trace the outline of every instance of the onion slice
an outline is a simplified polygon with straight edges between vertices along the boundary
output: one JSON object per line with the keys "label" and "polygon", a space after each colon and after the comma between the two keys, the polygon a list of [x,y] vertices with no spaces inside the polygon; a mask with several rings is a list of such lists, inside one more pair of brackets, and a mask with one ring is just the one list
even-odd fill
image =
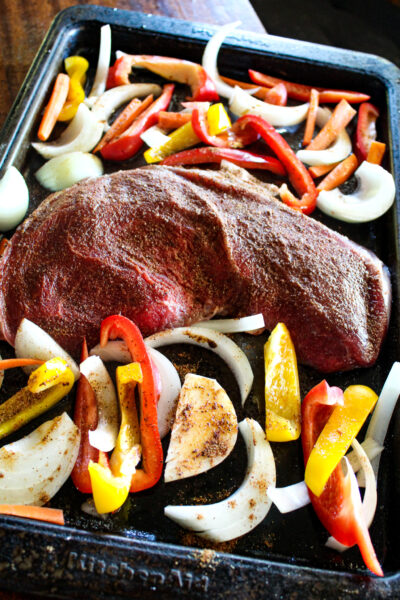
{"label": "onion slice", "polygon": [[[299,159],[304,163],[311,166],[328,165],[344,160],[352,151],[352,145],[351,140],[345,128],[338,134],[338,135],[333,144],[328,148],[324,150],[309,150],[305,149],[299,150],[296,154]],[[328,121],[332,113],[328,108],[323,108],[319,107],[317,113],[316,122],[319,128],[323,128]]]}
{"label": "onion slice", "polygon": [[233,92],[232,86],[228,85],[220,78],[217,66],[217,59],[220,48],[226,37],[242,22],[237,21],[225,25],[219,28],[217,32],[212,36],[205,47],[202,59],[202,65],[208,75],[213,81],[215,83],[216,89],[219,95],[226,97],[230,99]]}
{"label": "onion slice", "polygon": [[68,153],[55,157],[44,164],[35,174],[36,178],[42,186],[52,191],[59,191],[69,187],[82,180],[88,178],[101,176],[103,173],[103,165],[100,158],[90,153],[77,151]]}
{"label": "onion slice", "polygon": [[200,328],[212,329],[221,333],[236,333],[254,331],[264,328],[265,324],[263,315],[261,313],[247,317],[228,319],[215,319],[199,322],[193,325],[195,328],[202,327]]}
{"label": "onion slice", "polygon": [[246,534],[264,520],[272,504],[266,493],[271,486],[275,486],[276,475],[274,459],[270,445],[261,426],[253,419],[247,418],[239,424],[239,429],[245,441],[248,459],[248,467],[246,475],[241,485],[235,493],[221,502],[209,505],[175,506],[167,506],[164,510],[165,515],[183,527],[195,531],[199,536],[215,542],[227,541]]}
{"label": "onion slice", "polygon": [[160,86],[156,84],[136,83],[123,85],[109,89],[96,99],[91,111],[92,116],[93,116],[104,125],[107,125],[107,122],[115,110],[124,104],[137,97],[143,97],[152,94],[155,96],[159,96],[162,90]]}
{"label": "onion slice", "polygon": [[265,119],[275,127],[285,127],[299,124],[305,120],[308,113],[309,103],[305,103],[297,106],[283,106],[273,105],[253,97],[237,86],[236,85],[230,99],[230,103],[229,107],[232,113],[238,116],[249,114],[257,115]]}
{"label": "onion slice", "polygon": [[18,225],[24,218],[29,206],[29,191],[23,176],[14,166],[9,166],[0,181],[0,231],[9,231]]}
{"label": "onion slice", "polygon": [[88,152],[93,149],[100,139],[103,131],[103,125],[84,103],[80,103],[75,116],[67,127],[58,139],[52,142],[45,143],[39,142],[32,144],[36,151],[46,159],[50,159],[70,152],[77,151]]}
{"label": "onion slice", "polygon": [[100,32],[100,43],[98,61],[94,82],[91,90],[88,97],[98,96],[104,92],[106,84],[110,63],[111,51],[111,28],[108,24],[101,27]]}
{"label": "onion slice", "polygon": [[143,132],[140,137],[144,143],[151,148],[157,148],[161,146],[170,141],[171,138],[165,134],[165,133],[161,128],[155,125],[148,129]]}
{"label": "onion slice", "polygon": [[109,452],[114,448],[118,436],[119,428],[119,420],[117,400],[115,389],[112,381],[101,359],[97,356],[91,356],[80,364],[80,371],[85,376],[92,388],[96,396],[98,412],[98,424],[96,430],[89,430],[89,441],[92,446],[104,452]]}
{"label": "onion slice", "polygon": [[254,376],[249,362],[243,351],[228,337],[218,332],[201,327],[181,327],[160,332],[146,338],[145,342],[149,347],[156,348],[172,344],[183,343],[187,343],[210,350],[218,354],[227,364],[231,369],[234,374],[238,384],[243,405],[249,394],[253,383]]}

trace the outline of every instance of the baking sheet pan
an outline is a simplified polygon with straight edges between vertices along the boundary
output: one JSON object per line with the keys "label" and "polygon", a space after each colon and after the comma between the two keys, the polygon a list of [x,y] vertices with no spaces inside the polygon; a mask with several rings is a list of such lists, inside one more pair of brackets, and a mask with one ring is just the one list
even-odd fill
{"label": "baking sheet pan", "polygon": [[[240,439],[234,451],[222,465],[196,478],[157,486],[151,490],[132,496],[119,513],[106,521],[89,518],[79,510],[84,498],[68,482],[50,503],[65,510],[67,526],[59,527],[0,516],[0,587],[69,598],[153,598],[158,597],[221,598],[228,594],[233,598],[289,597],[295,599],[368,597],[380,599],[400,596],[400,558],[396,545],[400,529],[398,510],[400,491],[400,416],[396,413],[391,425],[381,466],[378,490],[378,510],[370,533],[386,576],[382,579],[369,577],[356,548],[341,555],[324,547],[327,535],[310,506],[284,516],[273,507],[264,522],[251,533],[237,540],[214,547],[182,529],[162,515],[165,504],[213,502],[229,495],[239,486],[246,470],[245,446]],[[47,194],[35,181],[33,173],[44,161],[30,148],[52,83],[66,56],[81,53],[95,69],[101,24],[112,25],[113,50],[174,56],[199,62],[205,44],[214,31],[214,27],[101,7],[85,6],[64,10],[55,20],[42,45],[0,135],[0,169],[12,163],[26,176],[31,194],[31,211]],[[400,169],[398,117],[400,109],[398,86],[399,72],[394,65],[378,57],[295,41],[237,31],[229,37],[220,54],[219,63],[221,73],[242,80],[250,68],[314,85],[359,90],[370,94],[381,111],[379,138],[390,146],[386,167],[394,173],[398,189]],[[318,215],[325,223],[375,252],[390,268],[393,287],[393,305],[390,329],[377,364],[373,368],[329,375],[328,383],[342,387],[360,382],[380,390],[393,361],[399,357],[398,268],[398,216],[395,208],[372,224],[348,225]],[[262,346],[267,336],[256,337],[236,336],[248,355],[255,372],[256,385],[243,410],[240,406],[239,394],[225,365],[206,352],[180,347],[166,349],[183,374],[194,367],[201,374],[216,377],[232,397],[240,419],[249,415],[264,423]],[[300,443],[272,444],[277,466],[277,486],[285,486],[303,478]],[[6,378],[0,397],[3,401],[25,383],[20,373],[9,373]],[[299,367],[303,395],[324,377],[315,370]],[[72,396],[45,415],[46,419],[72,407]],[[105,165],[108,171],[141,165],[141,159],[116,165]],[[38,425],[38,420],[16,433],[15,440]],[[2,343],[0,351],[4,357],[11,356],[13,349]]]}

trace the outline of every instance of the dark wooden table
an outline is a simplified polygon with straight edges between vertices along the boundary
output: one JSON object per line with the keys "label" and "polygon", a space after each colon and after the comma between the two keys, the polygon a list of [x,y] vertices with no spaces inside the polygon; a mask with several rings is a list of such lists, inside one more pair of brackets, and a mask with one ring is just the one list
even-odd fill
{"label": "dark wooden table", "polygon": [[[261,33],[266,31],[248,0],[202,0],[198,2],[191,0],[91,0],[84,2],[75,0],[29,0],[24,2],[17,0],[0,0],[1,17],[0,22],[0,126],[2,126],[20,87],[45,34],[56,14],[63,9],[78,4],[100,5],[116,8],[138,11],[193,21],[222,25],[237,20],[241,20],[241,29]],[[32,600],[30,596],[0,591],[0,600]]]}

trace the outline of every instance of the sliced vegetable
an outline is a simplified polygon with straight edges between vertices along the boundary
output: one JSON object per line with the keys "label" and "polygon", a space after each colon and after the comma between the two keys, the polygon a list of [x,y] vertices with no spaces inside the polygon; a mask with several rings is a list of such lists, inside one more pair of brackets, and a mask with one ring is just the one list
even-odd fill
{"label": "sliced vegetable", "polygon": [[386,143],[378,142],[374,140],[371,143],[366,160],[371,163],[380,165],[383,159],[384,154],[386,150]]}
{"label": "sliced vegetable", "polygon": [[240,348],[228,337],[218,332],[205,328],[185,327],[162,331],[145,339],[146,345],[156,348],[166,345],[180,343],[187,343],[202,347],[218,354],[228,365],[234,374],[238,384],[243,405],[249,394],[252,386],[254,376],[250,364],[246,356]]}
{"label": "sliced vegetable", "polygon": [[264,316],[260,313],[246,317],[227,319],[215,319],[199,322],[193,325],[193,327],[211,329],[218,331],[221,333],[235,333],[256,331],[265,328]]}
{"label": "sliced vegetable", "polygon": [[88,98],[100,96],[105,90],[110,63],[111,49],[111,28],[108,24],[100,27],[100,43],[98,61],[94,82],[91,90]]}
{"label": "sliced vegetable", "polygon": [[319,104],[319,92],[313,88],[310,93],[310,104],[307,116],[305,130],[303,138],[303,146],[306,146],[310,144],[312,140],[315,128],[316,120]]}
{"label": "sliced vegetable", "polygon": [[79,104],[83,102],[85,98],[84,86],[86,79],[86,75],[89,65],[88,61],[83,56],[69,56],[64,61],[65,69],[70,79],[68,93],[66,100],[58,117],[58,121],[70,121],[75,115]]}
{"label": "sliced vegetable", "polygon": [[343,404],[335,406],[310,453],[306,464],[305,477],[305,483],[315,496],[320,496],[323,491],[328,480],[341,459],[345,454],[373,408],[378,398],[374,391],[366,386],[358,385],[352,385],[346,389],[343,395]]}
{"label": "sliced vegetable", "polygon": [[[42,365],[32,373],[27,386],[17,392],[10,398],[0,405],[0,438],[10,434],[47,410],[68,394],[72,387],[74,382],[74,376],[71,370],[63,359],[62,358],[51,359]],[[50,369],[55,366],[54,375],[51,382],[51,387],[44,384],[47,365]],[[42,391],[39,391],[42,383]]]}
{"label": "sliced vegetable", "polygon": [[232,113],[237,116],[241,116],[249,114],[261,117],[267,121],[274,127],[285,127],[299,124],[305,120],[309,109],[309,103],[295,106],[280,106],[269,104],[251,96],[239,87],[235,87],[231,96],[229,107]]}
{"label": "sliced vegetable", "polygon": [[[330,172],[333,168],[339,164],[341,163],[337,162],[335,163],[324,165],[318,165],[312,166],[308,169],[311,176],[315,179],[323,176]],[[325,152],[323,151],[314,151],[317,152]]]}
{"label": "sliced vegetable", "polygon": [[354,193],[345,195],[338,188],[328,191],[320,191],[317,203],[319,209],[330,216],[346,222],[358,223],[367,222],[376,219],[382,215],[392,206],[395,196],[395,187],[393,176],[379,165],[365,161],[355,170],[355,175],[358,180],[358,187]]}
{"label": "sliced vegetable", "polygon": [[286,86],[282,83],[280,83],[275,86],[269,89],[265,94],[264,98],[263,98],[266,103],[273,104],[280,106],[287,106],[287,91]]}
{"label": "sliced vegetable", "polygon": [[364,102],[359,106],[357,125],[355,137],[355,152],[359,162],[366,160],[372,142],[376,140],[377,133],[376,128],[376,122],[379,116],[379,110],[374,105],[369,102]]}
{"label": "sliced vegetable", "polygon": [[[299,159],[308,165],[314,166],[329,165],[344,160],[352,151],[352,147],[351,140],[345,128],[343,128],[329,148],[318,150],[300,149],[296,154]],[[318,108],[317,112],[316,121],[318,127],[323,128],[328,122],[332,115],[331,111],[326,108]]]}
{"label": "sliced vegetable", "polygon": [[20,505],[0,504],[0,514],[14,516],[36,520],[44,521],[50,523],[61,525],[65,525],[63,510],[44,507]]}
{"label": "sliced vegetable", "polygon": [[197,144],[200,142],[199,138],[192,127],[192,123],[188,122],[167,136],[169,140],[157,147],[150,148],[144,153],[144,157],[147,163],[155,163],[160,161],[171,154],[175,153],[179,151]]}
{"label": "sliced vegetable", "polygon": [[64,359],[74,374],[75,379],[78,379],[80,375],[79,367],[67,352],[66,353],[53,338],[37,325],[25,318],[23,318],[17,330],[14,345],[17,358],[34,358],[43,361],[49,360],[51,358],[60,357]]}
{"label": "sliced vegetable", "polygon": [[158,124],[161,129],[169,130],[176,129],[187,123],[187,122],[191,121],[191,112],[178,112],[160,111],[158,118]]}
{"label": "sliced vegetable", "polygon": [[24,218],[28,209],[29,203],[29,191],[23,176],[14,166],[10,166],[6,170],[3,176],[0,180],[0,231],[9,231],[18,225]]}
{"label": "sliced vegetable", "polygon": [[271,88],[268,88],[263,86],[259,86],[255,87],[253,83],[244,82],[224,76],[220,75],[221,80],[227,84],[232,87],[231,93],[236,85],[237,86],[245,90],[252,95],[263,100],[264,100]]}
{"label": "sliced vegetable", "polygon": [[286,169],[290,180],[293,186],[300,195],[300,200],[296,198],[291,194],[285,197],[285,203],[294,208],[301,211],[306,214],[310,214],[315,209],[318,192],[312,179],[307,170],[297,157],[284,138],[264,119],[259,116],[251,114],[240,118],[237,122],[237,126],[245,127],[250,126],[261,135],[264,140],[273,151]]}
{"label": "sliced vegetable", "polygon": [[43,143],[32,143],[32,145],[38,153],[46,159],[50,159],[65,153],[76,151],[89,152],[97,143],[102,135],[103,125],[83,102],[78,107],[76,114],[59,138],[53,142]]}
{"label": "sliced vegetable", "polygon": [[[116,87],[105,92],[97,98],[92,108],[91,113],[98,121],[102,122],[104,127],[107,128],[109,119],[118,108],[135,98],[153,96],[160,96],[162,90],[160,86],[156,84],[149,84],[140,83],[136,84],[130,84]],[[128,124],[122,129],[121,134],[130,125],[129,121],[132,117],[131,114],[128,118]],[[124,110],[119,120],[123,124],[125,119]],[[151,104],[148,99],[143,109]],[[130,109],[126,108],[129,116]]]}
{"label": "sliced vegetable", "polygon": [[152,364],[141,334],[136,325],[128,319],[120,315],[112,315],[103,321],[101,326],[100,341],[101,346],[105,346],[109,339],[122,338],[127,345],[133,362],[139,362],[143,373],[143,383],[139,384],[140,414],[140,441],[142,448],[142,468],[136,470],[132,477],[130,491],[135,492],[143,490],[153,486],[158,482],[161,476],[163,463],[163,456],[157,421],[157,398]]}
{"label": "sliced vegetable", "polygon": [[142,133],[141,136],[142,141],[146,144],[151,148],[157,148],[164,145],[165,143],[170,142],[170,139],[164,130],[160,129],[159,125],[154,125]]}
{"label": "sliced vegetable", "polygon": [[215,542],[224,542],[248,533],[264,520],[271,506],[271,502],[266,492],[275,486],[276,473],[274,459],[271,448],[260,425],[252,419],[247,418],[238,425],[246,445],[248,460],[248,467],[242,484],[234,494],[219,503],[209,505],[177,506],[167,506],[164,510],[165,515],[183,527],[195,531],[199,536]]}
{"label": "sliced vegetable", "polygon": [[229,129],[232,125],[231,121],[228,114],[225,109],[222,103],[217,103],[210,106],[206,113],[207,117],[208,131],[211,136],[216,136]]}
{"label": "sliced vegetable", "polygon": [[339,186],[349,179],[349,178],[354,172],[358,166],[358,161],[355,154],[351,154],[331,170],[322,181],[318,185],[316,189],[320,191],[325,190],[331,190]]}
{"label": "sliced vegetable", "polygon": [[111,451],[114,447],[117,439],[119,422],[117,399],[114,386],[106,368],[100,358],[95,356],[91,356],[80,364],[80,371],[86,378],[93,390],[96,398],[97,405],[98,419],[96,430],[89,430],[89,443],[95,448],[104,452]]}
{"label": "sliced vegetable", "polygon": [[99,514],[109,513],[119,509],[125,501],[128,496],[130,483],[131,478],[129,474],[120,476],[114,476],[109,468],[97,463],[90,461],[88,468],[91,482],[95,507]]}
{"label": "sliced vegetable", "polygon": [[36,365],[36,366],[41,364],[45,361],[35,359],[25,358],[20,359],[0,359],[0,369],[2,370],[11,368],[29,366]]}
{"label": "sliced vegetable", "polygon": [[278,323],[269,337],[264,347],[265,375],[266,434],[268,441],[282,442],[298,439],[301,431],[301,404],[299,380],[295,350],[288,330],[283,323]]}
{"label": "sliced vegetable", "polygon": [[217,93],[225,97],[230,98],[233,90],[231,86],[225,83],[220,77],[218,72],[217,63],[218,54],[221,46],[226,37],[240,24],[240,20],[235,22],[230,23],[218,28],[215,34],[209,40],[204,50],[202,58],[202,65],[209,78],[214,82]]}
{"label": "sliced vegetable", "polygon": [[328,148],[337,137],[341,131],[345,129],[345,128],[355,115],[356,111],[350,106],[346,100],[341,100],[339,104],[335,108],[330,118],[317,135],[307,147],[307,151],[316,150],[322,150]]}
{"label": "sliced vegetable", "polygon": [[37,505],[46,504],[57,492],[69,477],[78,453],[80,436],[79,431],[65,411],[62,415],[44,423],[27,436],[0,448],[0,471],[1,475],[0,504]]}
{"label": "sliced vegetable", "polygon": [[59,191],[71,186],[80,181],[87,178],[97,177],[103,174],[103,164],[99,158],[90,153],[84,152],[72,152],[55,157],[44,164],[35,174],[36,178],[42,186],[52,191]]}
{"label": "sliced vegetable", "polygon": [[168,450],[164,478],[166,482],[194,476],[204,472],[220,464],[231,452],[236,442],[237,436],[237,419],[235,410],[231,401],[225,391],[216,380],[193,374],[187,374],[180,395]]}
{"label": "sliced vegetable", "polygon": [[61,111],[68,95],[69,85],[70,80],[68,75],[62,73],[58,73],[49,102],[46,107],[38,131],[38,138],[43,141],[47,140],[52,132]]}
{"label": "sliced vegetable", "polygon": [[309,101],[311,91],[313,87],[319,92],[320,98],[320,103],[338,103],[343,99],[350,103],[360,103],[368,100],[369,96],[365,94],[357,92],[345,90],[332,90],[311,86],[290,82],[286,80],[270,76],[253,70],[249,70],[250,79],[255,83],[267,87],[272,87],[280,83],[284,83],[287,89],[289,97],[300,101]]}
{"label": "sliced vegetable", "polygon": [[142,133],[157,122],[158,114],[161,110],[166,110],[171,100],[174,87],[174,84],[168,84],[164,86],[163,94],[141,114],[123,134],[107,143],[101,150],[102,156],[108,160],[125,160],[132,157],[139,151],[143,144],[141,137]]}

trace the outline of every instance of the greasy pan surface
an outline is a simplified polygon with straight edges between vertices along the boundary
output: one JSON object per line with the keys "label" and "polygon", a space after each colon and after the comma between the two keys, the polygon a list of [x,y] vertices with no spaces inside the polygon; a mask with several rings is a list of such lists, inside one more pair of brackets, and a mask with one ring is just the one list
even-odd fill
{"label": "greasy pan surface", "polygon": [[[0,585],[15,590],[50,593],[56,597],[93,598],[147,598],[160,597],[221,598],[229,593],[232,598],[289,597],[294,599],[366,597],[391,598],[400,594],[400,559],[396,545],[400,530],[397,507],[400,493],[400,424],[397,412],[390,427],[380,471],[377,513],[370,533],[385,574],[383,580],[369,577],[356,548],[340,555],[324,547],[327,536],[310,506],[284,516],[273,507],[264,522],[244,538],[214,547],[185,532],[163,515],[164,505],[214,502],[229,495],[240,485],[247,465],[242,439],[224,464],[196,478],[157,486],[130,498],[119,513],[106,521],[91,519],[79,510],[84,498],[68,482],[50,503],[65,510],[67,527],[57,527],[5,517],[0,517]],[[174,56],[200,62],[203,47],[213,31],[211,27],[97,7],[77,7],[61,13],[49,31],[0,136],[0,167],[14,163],[26,177],[31,193],[30,211],[47,195],[32,176],[43,161],[29,146],[34,137],[49,88],[66,55],[81,54],[88,58],[93,69],[96,64],[100,24],[112,24],[113,50]],[[379,138],[391,147],[385,164],[394,174],[398,188],[400,168],[398,128],[399,97],[396,87],[399,71],[384,59],[289,40],[238,32],[228,39],[220,54],[219,71],[231,77],[243,80],[249,67],[301,82],[322,86],[354,89],[370,94],[381,111]],[[374,223],[350,226],[318,215],[326,224],[375,252],[390,267],[393,289],[391,326],[377,363],[373,368],[329,375],[329,384],[344,387],[359,382],[379,391],[399,351],[397,212],[395,208]],[[248,415],[264,423],[262,349],[267,335],[257,337],[237,336],[254,368],[256,384],[243,410],[240,406],[239,393],[226,366],[207,353],[184,347],[166,349],[183,375],[190,370],[218,379],[233,400],[240,420]],[[298,482],[303,476],[300,443],[272,445],[277,467],[277,486]],[[7,373],[0,398],[1,402],[25,383],[20,373]],[[303,395],[324,377],[309,368],[299,368]],[[143,162],[139,159],[116,165],[105,165],[107,171],[138,166]],[[47,419],[72,406],[73,396],[45,415]],[[2,357],[13,356],[11,347],[0,344]],[[38,425],[38,420],[18,432],[17,439]],[[187,92],[178,86],[178,95]]]}

